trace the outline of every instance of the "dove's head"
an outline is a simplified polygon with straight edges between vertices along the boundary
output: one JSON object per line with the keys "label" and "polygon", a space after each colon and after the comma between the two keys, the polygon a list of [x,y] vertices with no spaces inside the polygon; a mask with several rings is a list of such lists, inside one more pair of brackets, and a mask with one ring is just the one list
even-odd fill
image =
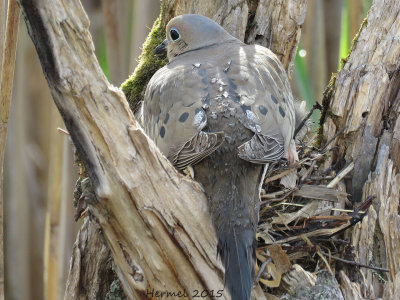
{"label": "dove's head", "polygon": [[186,52],[202,48],[237,39],[232,36],[222,27],[211,19],[200,15],[192,14],[188,14],[184,15],[181,15],[171,19],[166,28],[166,33],[167,39],[160,45],[156,49],[156,53],[162,51],[166,48],[169,61],[171,61],[176,57]]}

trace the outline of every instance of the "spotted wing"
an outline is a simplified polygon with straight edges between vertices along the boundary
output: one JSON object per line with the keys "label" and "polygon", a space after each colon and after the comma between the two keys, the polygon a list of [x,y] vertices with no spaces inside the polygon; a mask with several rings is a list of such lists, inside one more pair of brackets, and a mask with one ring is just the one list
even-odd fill
{"label": "spotted wing", "polygon": [[[236,86],[236,92],[240,95],[241,101],[241,107],[244,113],[240,122],[246,127],[253,131],[254,135],[250,140],[239,146],[239,157],[254,163],[265,163],[278,160],[283,157],[287,157],[289,146],[293,136],[295,121],[293,99],[288,79],[286,73],[278,59],[270,50],[259,46],[244,46],[244,50],[240,57],[242,63],[240,72],[236,72],[232,63],[232,70],[231,75],[231,80]],[[250,57],[255,59],[244,59]]]}
{"label": "spotted wing", "polygon": [[241,145],[238,149],[239,151],[238,156],[243,159],[255,163],[264,163],[278,160],[284,156],[284,139],[281,134],[280,134],[275,131],[265,134],[261,134],[257,133],[253,136],[251,140]]}
{"label": "spotted wing", "polygon": [[209,133],[201,131],[207,125],[207,117],[203,107],[204,103],[209,97],[207,89],[206,70],[200,66],[180,64],[169,64],[157,72],[152,78],[148,85],[145,95],[145,100],[143,106],[143,125],[146,132],[155,142],[163,154],[167,156],[174,165],[179,169],[183,169],[188,165],[192,165],[197,163],[215,151],[222,143],[224,139],[223,133]]}
{"label": "spotted wing", "polygon": [[225,140],[225,136],[223,132],[207,133],[201,131],[198,133],[189,140],[181,145],[176,146],[171,148],[168,155],[168,159],[173,163],[176,168],[182,170],[187,166],[196,164],[219,148]]}

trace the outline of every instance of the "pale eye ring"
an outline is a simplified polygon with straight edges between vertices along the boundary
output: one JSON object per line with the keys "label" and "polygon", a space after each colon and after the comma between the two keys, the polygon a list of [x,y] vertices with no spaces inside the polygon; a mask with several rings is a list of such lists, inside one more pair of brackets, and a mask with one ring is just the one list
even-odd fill
{"label": "pale eye ring", "polygon": [[171,28],[169,32],[169,36],[171,41],[175,42],[179,41],[181,37],[179,32],[178,29],[177,29],[173,27],[174,28]]}

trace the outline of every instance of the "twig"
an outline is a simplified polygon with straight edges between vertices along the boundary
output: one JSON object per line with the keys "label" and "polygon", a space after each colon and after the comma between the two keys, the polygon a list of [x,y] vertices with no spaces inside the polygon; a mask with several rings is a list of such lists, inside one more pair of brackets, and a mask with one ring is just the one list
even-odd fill
{"label": "twig", "polygon": [[283,171],[275,175],[270,177],[267,175],[265,180],[264,183],[265,184],[272,182],[285,176],[293,171],[293,170],[298,168],[311,159],[307,157],[307,158],[302,159],[302,160],[292,164],[284,168],[279,168],[269,173],[275,172],[275,171],[280,169],[283,170]]}
{"label": "twig", "polygon": [[[362,211],[358,211],[345,209],[335,208],[330,208],[330,211],[334,211],[345,212],[352,213],[363,214],[366,212]],[[277,204],[278,205],[285,205],[292,206],[303,207],[306,205],[302,204],[294,203],[284,202],[282,202]],[[266,201],[261,202],[261,204],[264,204],[264,202],[269,202],[268,200]],[[325,200],[320,200],[323,201],[327,201]],[[318,200],[320,199],[316,199],[314,200]],[[274,200],[273,198],[272,200]]]}
{"label": "twig", "polygon": [[359,263],[341,258],[334,256],[330,255],[326,253],[321,250],[320,251],[323,255],[328,256],[333,259],[345,263],[356,266],[361,267],[362,267],[378,271],[385,272],[389,272],[389,269],[376,267],[371,266]]}
{"label": "twig", "polygon": [[70,136],[70,133],[66,130],[62,128],[58,127],[57,130],[62,133],[66,135]]}
{"label": "twig", "polygon": [[266,184],[273,181],[277,180],[285,176],[293,171],[292,169],[288,169],[284,171],[271,177],[268,177],[264,182],[264,184]]}
{"label": "twig", "polygon": [[[328,262],[322,253],[321,249],[318,246],[317,251],[317,253],[325,264],[329,272],[334,276],[334,273],[332,271]],[[304,235],[300,235],[301,238],[305,241],[308,246],[314,246],[308,237]]]}
{"label": "twig", "polygon": [[354,166],[354,162],[351,162],[348,166],[341,171],[339,173],[327,186],[329,188],[334,188],[349,172],[353,170]]}
{"label": "twig", "polygon": [[305,180],[316,181],[331,180],[335,177],[333,176],[308,176],[310,177],[306,177]]}
{"label": "twig", "polygon": [[314,104],[310,111],[306,116],[295,130],[293,138],[297,137],[296,136],[303,127],[307,121],[311,116],[315,109],[319,109],[320,110],[322,109],[321,105],[317,102],[318,103]]}
{"label": "twig", "polygon": [[272,193],[261,195],[261,199],[274,199],[278,196],[282,195],[286,193],[286,190],[282,190]]}
{"label": "twig", "polygon": [[351,227],[360,222],[367,213],[368,208],[372,205],[372,201],[377,197],[373,195],[371,195],[367,197],[367,198],[361,205],[352,212],[349,215],[353,217],[350,221],[349,225],[334,233],[329,236],[330,237],[337,235]]}
{"label": "twig", "polygon": [[318,152],[323,153],[327,150],[326,149],[329,145],[330,144],[348,127],[346,126],[344,127],[335,134],[324,146],[324,147]]}
{"label": "twig", "polygon": [[[261,199],[267,199],[263,201],[261,201],[260,205],[268,204],[281,201],[285,199],[292,194],[295,190],[295,189],[287,191],[288,190],[286,190],[278,192],[272,194],[264,195],[265,196],[271,195],[275,194],[276,196],[281,195],[282,195],[281,197],[277,198],[276,197],[270,198],[263,198],[263,196],[261,196]],[[261,209],[260,215],[262,215],[268,207],[267,205],[262,211]],[[282,192],[284,193],[281,193]]]}
{"label": "twig", "polygon": [[258,283],[260,279],[261,275],[264,271],[266,267],[272,260],[272,259],[270,256],[261,266],[259,270],[255,279],[255,282]]}
{"label": "twig", "polygon": [[301,187],[303,183],[303,182],[306,178],[306,177],[310,175],[314,168],[316,164],[316,160],[313,160],[311,165],[303,175],[300,179],[298,185],[298,187]]}

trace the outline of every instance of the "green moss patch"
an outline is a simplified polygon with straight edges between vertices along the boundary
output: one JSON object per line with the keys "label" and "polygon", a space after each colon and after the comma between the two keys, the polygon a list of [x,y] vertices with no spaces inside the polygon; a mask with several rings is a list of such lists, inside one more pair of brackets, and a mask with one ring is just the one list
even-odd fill
{"label": "green moss patch", "polygon": [[160,16],[154,23],[151,31],[143,45],[143,51],[139,58],[139,63],[134,72],[126,81],[122,83],[121,88],[125,95],[132,111],[135,112],[139,109],[140,103],[143,99],[145,90],[148,82],[156,71],[167,63],[166,55],[154,55],[154,50],[165,38],[165,25],[162,24]]}

